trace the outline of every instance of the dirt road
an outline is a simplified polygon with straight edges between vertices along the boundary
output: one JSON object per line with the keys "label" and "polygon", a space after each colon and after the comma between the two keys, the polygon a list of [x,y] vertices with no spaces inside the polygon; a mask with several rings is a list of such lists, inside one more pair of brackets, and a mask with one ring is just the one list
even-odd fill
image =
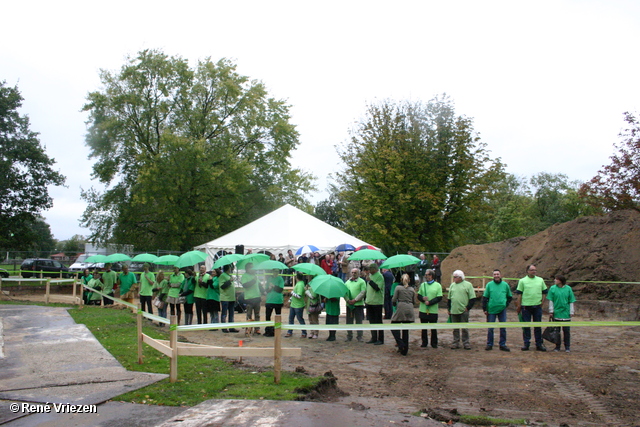
{"label": "dirt road", "polygon": [[[301,339],[298,334],[285,340],[285,345],[302,347],[302,359],[283,359],[283,369],[292,371],[300,367],[311,375],[321,375],[330,370],[337,379],[337,384],[348,396],[323,395],[323,399],[374,408],[393,409],[406,413],[435,408],[457,409],[459,413],[514,419],[524,418],[535,424],[580,426],[639,425],[640,407],[640,328],[611,327],[607,328],[572,328],[572,353],[521,351],[522,335],[520,329],[509,329],[507,341],[512,350],[508,353],[496,350],[485,351],[486,330],[470,330],[472,350],[450,350],[451,331],[440,331],[440,348],[420,348],[420,331],[411,331],[409,356],[402,356],[397,353],[390,332],[383,347],[354,341],[345,343],[346,332],[338,332],[338,341],[326,342],[327,333],[322,331],[319,340]],[[260,336],[248,338],[241,334],[206,331],[181,333],[183,338],[192,342],[220,345],[236,345],[241,338],[246,346],[269,346],[273,339]],[[270,368],[272,362],[266,359],[244,358],[243,364]],[[471,321],[483,321],[482,312],[472,309]],[[515,313],[509,313],[510,318],[515,318]]]}

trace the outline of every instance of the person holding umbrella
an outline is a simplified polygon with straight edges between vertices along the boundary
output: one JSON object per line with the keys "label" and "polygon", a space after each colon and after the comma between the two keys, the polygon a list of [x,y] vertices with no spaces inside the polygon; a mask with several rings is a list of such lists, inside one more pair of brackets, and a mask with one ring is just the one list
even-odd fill
{"label": "person holding umbrella", "polygon": [[156,281],[154,273],[149,271],[150,266],[148,263],[144,263],[143,267],[143,271],[140,277],[140,288],[139,297],[142,310],[148,313],[153,314],[152,301],[153,294]]}
{"label": "person holding umbrella", "polygon": [[[274,310],[276,315],[281,315],[281,312],[284,300],[283,296],[284,284],[284,280],[280,274],[278,269],[273,269],[270,276],[266,277],[267,291],[265,306],[265,313],[267,322],[271,320],[271,316]],[[274,328],[270,326],[265,328],[264,336],[274,336]]]}
{"label": "person holding umbrella", "polygon": [[[397,308],[391,319],[391,323],[412,323],[415,321],[414,308],[414,303],[416,296],[414,288],[410,286],[410,278],[408,274],[404,274],[401,279],[402,285],[396,287],[393,295],[392,302]],[[407,356],[409,345],[409,330],[404,330],[400,331],[396,330],[391,330],[398,346],[398,350],[402,355]]]}
{"label": "person holding umbrella", "polygon": [[[223,266],[222,274],[219,277],[221,312],[221,323],[226,323],[228,318],[228,323],[234,323],[234,310],[236,298],[235,292],[235,288],[233,285],[230,274],[233,270],[233,264],[231,263]],[[233,333],[240,332],[234,328],[229,329],[222,329],[222,332],[227,333],[231,332]]]}
{"label": "person holding umbrella", "polygon": [[170,306],[170,313],[173,317],[173,315],[177,315],[177,323],[180,324],[181,316],[180,290],[185,279],[184,275],[178,267],[174,267],[174,271],[169,278],[169,290],[167,296],[167,302]]}
{"label": "person holding umbrella", "polygon": [[[384,295],[385,283],[384,278],[380,272],[377,264],[373,263],[368,266],[369,276],[366,281],[367,282],[365,302],[367,312],[367,316],[370,324],[383,324],[383,315]],[[366,343],[371,343],[375,345],[384,345],[384,330],[371,330],[371,339]]]}
{"label": "person holding umbrella", "polygon": [[[351,278],[345,284],[348,290],[344,298],[345,298],[347,305],[346,320],[346,324],[353,324],[355,319],[355,324],[362,324],[364,317],[364,299],[366,292],[366,283],[360,276],[360,271],[357,267],[351,269]],[[353,337],[353,331],[349,330],[348,329],[346,341],[351,341]],[[361,343],[363,335],[363,331],[359,330],[357,333],[357,340]]]}
{"label": "person holding umbrella", "polygon": [[199,271],[195,279],[196,283],[194,293],[194,299],[196,310],[197,324],[207,324],[207,292],[209,288],[208,284],[211,278],[209,274],[206,271],[205,264],[199,266]]}
{"label": "person holding umbrella", "polygon": [[[340,298],[345,296],[348,290],[342,279],[339,278],[332,275],[319,275],[313,279],[310,283],[311,288],[316,294],[325,298],[326,318],[326,324],[339,324],[340,306]],[[327,341],[335,341],[336,330],[330,330]]]}
{"label": "person holding umbrella", "polygon": [[[105,265],[105,270],[102,275],[103,287],[103,293],[111,297],[114,297],[114,287],[117,281],[117,273],[111,269],[112,265],[110,262]],[[103,296],[103,305],[113,305],[113,299]]]}
{"label": "person holding umbrella", "polygon": [[[241,283],[244,289],[244,300],[246,304],[246,320],[249,321],[253,320],[260,321],[260,315],[261,295],[260,284],[253,268],[253,263],[249,262],[245,266],[245,274],[242,275],[241,279]],[[260,334],[260,328],[254,328],[254,334]]]}
{"label": "person holding umbrella", "polygon": [[[210,272],[209,279],[207,282],[206,309],[209,314],[211,323],[219,323],[220,301],[220,296],[219,277],[221,273],[221,269],[216,269]],[[213,329],[212,331],[217,331],[217,329]]]}
{"label": "person holding umbrella", "polygon": [[185,279],[182,285],[180,296],[185,298],[184,304],[185,320],[185,325],[191,325],[193,318],[194,295],[195,287],[196,287],[195,276],[193,269],[187,268],[185,272]]}
{"label": "person holding umbrella", "polygon": [[[306,324],[303,317],[303,313],[305,305],[305,284],[304,275],[300,272],[296,272],[296,282],[293,290],[291,294],[289,318],[289,324],[292,325],[297,317],[299,324],[304,325]],[[307,331],[303,330],[301,334],[301,338],[307,338]],[[292,337],[293,331],[289,329],[285,337]]]}

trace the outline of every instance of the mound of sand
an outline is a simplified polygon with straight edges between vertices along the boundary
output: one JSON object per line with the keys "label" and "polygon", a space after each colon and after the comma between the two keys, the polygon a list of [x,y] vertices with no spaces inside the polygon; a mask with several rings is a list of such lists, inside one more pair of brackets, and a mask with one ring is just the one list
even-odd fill
{"label": "mound of sand", "polygon": [[[499,242],[481,245],[469,245],[457,248],[442,262],[442,282],[448,286],[453,270],[460,269],[470,276],[491,276],[493,268],[500,269],[504,277],[519,278],[525,276],[526,265],[533,264],[537,265],[538,275],[546,279],[550,279],[557,274],[562,274],[574,285],[583,281],[603,281],[640,282],[640,212],[632,210],[612,212],[604,216],[582,217],[566,223],[556,224],[541,232],[529,237],[518,237]],[[640,299],[640,285],[622,285],[584,284],[577,287],[578,291],[598,293],[598,298],[613,299],[628,297],[630,292]]]}

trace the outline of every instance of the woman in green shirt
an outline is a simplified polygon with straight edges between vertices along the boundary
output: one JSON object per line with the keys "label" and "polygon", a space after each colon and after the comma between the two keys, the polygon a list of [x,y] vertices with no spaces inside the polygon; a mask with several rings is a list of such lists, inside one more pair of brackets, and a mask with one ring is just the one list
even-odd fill
{"label": "woman in green shirt", "polygon": [[170,305],[170,313],[172,316],[177,314],[177,323],[180,324],[181,316],[181,311],[180,294],[182,285],[185,280],[184,274],[180,271],[178,267],[174,267],[174,272],[170,275],[169,280],[169,289],[167,297],[167,301]]}
{"label": "woman in green shirt", "polygon": [[[97,291],[102,291],[102,283],[100,273],[96,272],[89,281],[87,285]],[[100,294],[96,292],[90,291],[88,295],[88,300],[87,305],[101,305],[101,300],[102,298]]]}
{"label": "woman in green shirt", "polygon": [[[221,269],[216,269],[210,272],[210,277],[207,283],[206,304],[207,311],[209,314],[211,323],[219,323],[220,302],[219,283],[219,277],[221,273]],[[212,329],[212,331],[217,331],[217,329]]]}
{"label": "woman in green shirt", "polygon": [[[298,319],[299,324],[306,325],[303,315],[305,304],[305,284],[304,276],[301,272],[297,272],[296,277],[296,284],[294,285],[294,289],[291,294],[290,306],[289,321],[290,325],[294,324],[295,319]],[[307,338],[307,331],[303,330],[300,338]],[[293,332],[293,331],[289,329],[285,337],[291,337]]]}
{"label": "woman in green shirt", "polygon": [[[154,290],[158,292],[157,296],[163,303],[162,307],[158,309],[158,315],[161,317],[167,318],[167,308],[168,304],[167,300],[169,291],[170,289],[168,280],[166,280],[163,272],[159,272],[156,278],[156,284]],[[159,326],[164,326],[164,323],[159,323]]]}

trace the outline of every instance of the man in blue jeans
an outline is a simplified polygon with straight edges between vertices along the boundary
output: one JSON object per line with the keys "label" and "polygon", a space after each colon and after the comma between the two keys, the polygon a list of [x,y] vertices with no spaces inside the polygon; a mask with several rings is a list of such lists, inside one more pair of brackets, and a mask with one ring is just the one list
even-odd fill
{"label": "man in blue jeans", "polygon": [[[527,267],[527,276],[519,280],[515,293],[520,297],[516,300],[517,313],[522,315],[522,322],[542,322],[542,307],[544,296],[547,294],[548,290],[544,280],[536,275],[538,269],[532,264]],[[534,332],[537,351],[547,351],[543,343],[541,327],[535,327]],[[524,344],[521,350],[528,351],[530,346],[531,334],[531,328],[523,328],[523,338]]]}
{"label": "man in blue jeans", "polygon": [[[496,318],[500,322],[506,322],[507,317],[506,310],[512,299],[512,293],[508,284],[502,280],[501,274],[500,270],[496,269],[493,272],[493,280],[486,285],[482,300],[483,310],[487,318],[487,322],[495,322]],[[506,328],[500,328],[500,332],[499,347],[501,351],[510,351],[506,344]],[[488,328],[487,343],[485,350],[492,350],[494,343],[494,328]]]}

